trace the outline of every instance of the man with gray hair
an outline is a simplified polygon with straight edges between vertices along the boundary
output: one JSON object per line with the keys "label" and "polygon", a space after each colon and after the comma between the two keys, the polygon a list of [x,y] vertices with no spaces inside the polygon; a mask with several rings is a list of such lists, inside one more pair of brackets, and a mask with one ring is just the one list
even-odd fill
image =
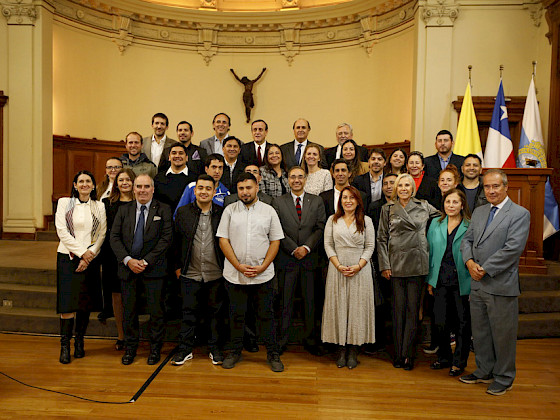
{"label": "man with gray hair", "polygon": [[[325,155],[328,167],[329,169],[334,161],[334,160],[338,159],[343,158],[342,153],[342,146],[345,141],[353,138],[353,129],[351,125],[347,123],[342,123],[337,126],[336,131],[336,136],[338,145],[334,147],[330,148],[325,151]],[[361,162],[368,162],[368,150],[364,147],[358,145],[358,150],[356,151]]]}
{"label": "man with gray hair", "polygon": [[526,209],[514,203],[508,196],[508,182],[506,174],[501,169],[489,169],[483,177],[483,185],[488,204],[476,208],[461,244],[461,254],[471,276],[470,307],[473,339],[477,369],[471,374],[460,377],[460,381],[468,384],[489,383],[487,393],[494,395],[502,395],[511,389],[516,372],[515,363],[518,316],[518,297],[520,293],[519,278],[519,259],[525,247],[530,227],[530,214]]}

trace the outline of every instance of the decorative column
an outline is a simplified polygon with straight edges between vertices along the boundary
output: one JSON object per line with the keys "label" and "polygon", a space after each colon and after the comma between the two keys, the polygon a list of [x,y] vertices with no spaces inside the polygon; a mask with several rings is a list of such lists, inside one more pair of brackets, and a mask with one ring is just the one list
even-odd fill
{"label": "decorative column", "polygon": [[8,34],[7,51],[1,53],[1,60],[6,59],[8,70],[7,86],[4,92],[11,98],[5,107],[5,113],[7,130],[5,139],[3,201],[4,210],[3,237],[31,237],[37,228],[43,227],[43,216],[52,212],[51,194],[52,188],[52,6],[46,2],[35,2],[31,0],[0,0],[1,11],[7,22],[7,30]]}
{"label": "decorative column", "polygon": [[433,152],[436,133],[440,130],[449,127],[452,116],[452,100],[450,96],[451,86],[453,24],[459,13],[459,8],[455,0],[420,0],[418,4],[419,8],[416,17],[417,44],[414,71],[415,78],[413,102],[413,143],[412,148],[416,150],[422,150],[429,154]]}
{"label": "decorative column", "polygon": [[549,31],[547,35],[552,46],[550,91],[549,118],[547,154],[547,164],[549,168],[555,168],[551,177],[551,182],[557,201],[560,201],[560,173],[557,168],[560,168],[560,61],[560,0],[545,0],[542,2],[546,12],[545,16],[548,24]]}

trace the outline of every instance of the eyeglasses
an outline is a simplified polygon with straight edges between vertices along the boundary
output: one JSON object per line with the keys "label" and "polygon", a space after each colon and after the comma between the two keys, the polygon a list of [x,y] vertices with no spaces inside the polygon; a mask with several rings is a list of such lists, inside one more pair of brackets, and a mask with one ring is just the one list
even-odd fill
{"label": "eyeglasses", "polygon": [[122,166],[106,166],[106,169],[111,170],[117,170],[122,169]]}

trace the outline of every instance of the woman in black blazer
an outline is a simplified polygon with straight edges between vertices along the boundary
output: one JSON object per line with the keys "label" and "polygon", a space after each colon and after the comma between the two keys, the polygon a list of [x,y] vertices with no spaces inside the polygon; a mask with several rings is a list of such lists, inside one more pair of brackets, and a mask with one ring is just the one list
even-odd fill
{"label": "woman in black blazer", "polygon": [[441,194],[436,179],[426,176],[424,172],[424,167],[425,167],[423,154],[418,151],[412,151],[408,158],[407,165],[407,171],[414,179],[416,186],[416,191],[415,198],[426,200],[430,204],[437,209],[441,209]]}

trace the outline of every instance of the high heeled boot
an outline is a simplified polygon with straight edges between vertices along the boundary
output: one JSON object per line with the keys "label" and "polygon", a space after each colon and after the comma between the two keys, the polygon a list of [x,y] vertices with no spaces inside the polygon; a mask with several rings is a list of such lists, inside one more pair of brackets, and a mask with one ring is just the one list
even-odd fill
{"label": "high heeled boot", "polygon": [[358,364],[357,355],[358,357],[358,346],[354,345],[350,345],[349,348],[348,354],[347,367],[350,369],[356,368]]}
{"label": "high heeled boot", "polygon": [[61,344],[61,348],[59,361],[63,364],[67,364],[71,362],[70,355],[70,341],[72,337],[72,333],[74,324],[74,319],[72,318],[66,319],[60,318],[60,326]]}
{"label": "high heeled boot", "polygon": [[338,368],[342,368],[346,366],[347,362],[347,347],[345,346],[339,346],[337,353],[337,355],[336,364]]}
{"label": "high heeled boot", "polygon": [[75,358],[82,358],[85,356],[84,343],[84,338],[87,327],[89,323],[90,312],[77,311],[76,314],[75,340],[74,345],[75,348],[74,355]]}

